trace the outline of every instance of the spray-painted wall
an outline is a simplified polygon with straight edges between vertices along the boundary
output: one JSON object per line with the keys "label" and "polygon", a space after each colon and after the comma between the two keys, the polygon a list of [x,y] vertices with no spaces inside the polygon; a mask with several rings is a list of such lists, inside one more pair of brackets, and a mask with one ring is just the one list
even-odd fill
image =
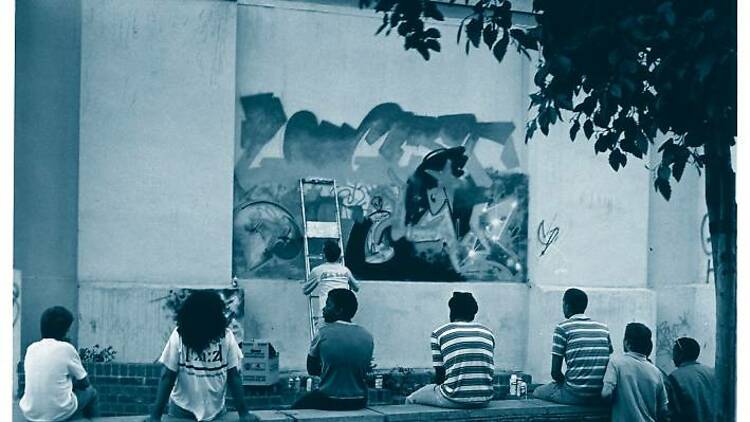
{"label": "spray-painted wall", "polygon": [[[334,178],[338,183],[346,261],[355,276],[361,279],[443,281],[455,280],[526,281],[526,259],[528,179],[523,171],[522,143],[523,65],[519,56],[511,56],[500,66],[487,55],[466,56],[458,49],[449,49],[429,63],[402,51],[391,38],[373,38],[372,26],[377,24],[377,15],[349,7],[326,7],[279,1],[270,8],[252,1],[239,5],[237,74],[239,107],[235,173],[234,273],[241,278],[268,277],[303,278],[299,178],[309,176]],[[315,202],[306,219],[319,220],[329,209]],[[439,27],[445,34],[456,30],[455,21]]]}

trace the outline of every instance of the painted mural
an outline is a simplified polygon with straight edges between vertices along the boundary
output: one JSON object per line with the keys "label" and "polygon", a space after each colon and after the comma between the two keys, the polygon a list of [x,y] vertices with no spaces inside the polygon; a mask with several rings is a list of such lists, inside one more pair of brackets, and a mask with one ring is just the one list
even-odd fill
{"label": "painted mural", "polygon": [[[356,128],[345,123],[339,125],[319,118],[311,111],[298,111],[288,118],[279,98],[269,93],[241,97],[244,118],[237,146],[233,240],[233,272],[239,278],[280,278],[303,279],[304,269],[300,198],[298,180],[302,177],[323,177],[336,179],[341,212],[346,264],[357,278],[375,280],[451,281],[474,280],[499,281],[526,281],[528,177],[520,171],[520,161],[511,138],[515,126],[510,122],[481,122],[472,114],[425,116],[406,111],[394,103],[380,104],[370,110]],[[335,213],[330,201],[307,197],[308,220],[328,221]]]}

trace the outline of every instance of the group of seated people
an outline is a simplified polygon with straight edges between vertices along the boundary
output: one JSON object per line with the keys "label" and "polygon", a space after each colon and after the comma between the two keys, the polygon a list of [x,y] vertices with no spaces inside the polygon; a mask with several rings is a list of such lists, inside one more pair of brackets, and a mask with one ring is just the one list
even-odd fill
{"label": "group of seated people", "polygon": [[[700,349],[696,341],[685,336],[674,343],[673,359],[677,369],[667,376],[648,360],[653,348],[650,331],[643,323],[629,323],[624,331],[624,355],[610,356],[613,350],[607,326],[586,317],[587,295],[579,289],[568,289],[563,296],[564,320],[556,325],[553,336],[551,383],[538,387],[533,394],[535,398],[567,404],[587,405],[608,402],[612,404],[612,421],[713,421],[713,371],[697,362]],[[170,416],[201,421],[219,420],[225,412],[225,392],[229,389],[241,422],[257,419],[247,411],[240,374],[242,352],[224,317],[222,300],[215,292],[197,291],[189,296],[177,313],[177,323],[159,359],[163,366],[156,399],[148,421],[160,421],[165,409]],[[407,403],[452,408],[473,408],[486,406],[493,397],[494,358],[496,341],[491,329],[473,320],[479,307],[471,293],[454,292],[448,303],[449,322],[436,328],[430,335],[430,346],[436,381],[419,389],[406,398]],[[368,396],[367,375],[371,367],[374,345],[373,337],[366,329],[352,322],[358,307],[356,294],[345,287],[328,291],[323,311],[324,323],[311,343],[307,359],[307,369],[311,376],[320,376],[320,386],[297,400],[292,407],[296,409],[351,410],[365,408]],[[64,308],[54,306],[43,313],[41,320],[42,339],[28,347],[24,361],[26,380],[25,392],[19,404],[24,416],[31,421],[55,421],[95,416],[97,393],[89,383],[78,353],[65,339],[74,316]]]}

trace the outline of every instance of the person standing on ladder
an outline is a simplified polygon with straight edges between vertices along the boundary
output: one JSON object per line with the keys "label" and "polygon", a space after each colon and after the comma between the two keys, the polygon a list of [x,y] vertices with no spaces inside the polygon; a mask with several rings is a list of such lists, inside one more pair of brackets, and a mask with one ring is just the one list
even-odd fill
{"label": "person standing on ladder", "polygon": [[332,240],[327,240],[323,247],[323,252],[326,262],[317,266],[311,270],[307,281],[302,288],[305,295],[310,295],[316,292],[319,300],[320,311],[322,315],[322,310],[326,303],[328,292],[334,289],[340,288],[349,289],[358,292],[360,287],[358,282],[347,267],[340,262],[341,254],[341,249],[336,241]]}

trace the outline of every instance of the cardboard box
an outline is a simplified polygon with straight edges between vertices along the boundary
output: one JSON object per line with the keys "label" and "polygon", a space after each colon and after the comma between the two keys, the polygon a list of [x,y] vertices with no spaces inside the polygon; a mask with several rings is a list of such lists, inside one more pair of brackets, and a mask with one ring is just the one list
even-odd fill
{"label": "cardboard box", "polygon": [[269,341],[258,339],[249,339],[243,343],[242,347],[243,357],[241,373],[243,385],[267,386],[275,384],[279,378],[279,355]]}

